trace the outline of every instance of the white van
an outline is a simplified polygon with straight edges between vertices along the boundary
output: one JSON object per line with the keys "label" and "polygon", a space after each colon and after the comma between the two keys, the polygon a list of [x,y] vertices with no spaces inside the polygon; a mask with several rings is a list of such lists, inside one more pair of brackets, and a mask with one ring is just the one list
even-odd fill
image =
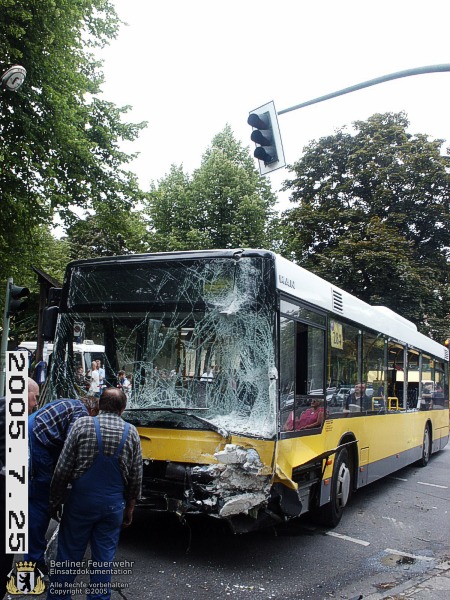
{"label": "white van", "polygon": [[[99,344],[95,344],[92,340],[85,340],[84,343],[73,343],[74,357],[74,363],[75,371],[80,366],[82,366],[85,373],[91,369],[92,361],[100,359],[103,366],[105,357],[105,347]],[[37,346],[37,341],[31,342],[25,341],[19,344],[19,349],[26,349],[32,352],[36,351]],[[53,351],[53,343],[47,343],[47,358],[45,355],[45,344],[44,347],[44,360],[48,365],[50,356]]]}

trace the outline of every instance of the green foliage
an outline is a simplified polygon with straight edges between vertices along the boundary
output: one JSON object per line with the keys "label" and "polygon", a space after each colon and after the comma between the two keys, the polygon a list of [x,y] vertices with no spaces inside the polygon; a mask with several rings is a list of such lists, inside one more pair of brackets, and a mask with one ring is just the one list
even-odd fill
{"label": "green foliage", "polygon": [[430,140],[424,134],[410,135],[406,130],[408,123],[405,114],[376,114],[366,121],[354,122],[355,134],[340,130],[335,134],[310,143],[301,159],[290,168],[295,178],[285,182],[285,189],[291,191],[291,201],[296,205],[283,214],[283,253],[303,266],[332,281],[348,291],[373,304],[384,304],[415,322],[422,331],[442,341],[449,329],[449,216],[450,182],[448,159],[440,154],[442,140]]}
{"label": "green foliage", "polygon": [[1,312],[3,312],[7,278],[12,277],[15,284],[30,288],[29,303],[25,312],[17,316],[11,324],[12,333],[16,338],[29,339],[35,338],[37,330],[37,319],[39,304],[39,290],[37,274],[31,268],[35,267],[48,274],[59,282],[63,281],[65,268],[70,258],[69,247],[66,241],[57,239],[52,234],[49,227],[37,226],[16,240],[14,251],[0,251],[2,258],[2,269],[8,274],[5,279],[1,280],[0,299]]}
{"label": "green foliage", "polygon": [[268,182],[257,173],[248,151],[235,138],[228,124],[214,139],[202,158],[201,166],[190,176],[184,173],[182,166],[173,165],[167,176],[152,187],[149,196],[148,211],[153,229],[151,244],[152,249],[162,251],[172,250],[245,247],[272,247],[271,226],[274,216],[275,197]]}
{"label": "green foliage", "polygon": [[31,267],[36,267],[62,282],[65,269],[70,257],[68,243],[55,238],[48,227],[41,226],[33,229],[30,234],[18,239],[13,252],[2,252],[3,268],[14,281],[21,285],[28,287],[36,296],[38,292],[37,277]]}
{"label": "green foliage", "polygon": [[133,253],[145,252],[147,248],[146,239],[146,225],[139,212],[116,211],[110,212],[105,208],[100,207],[96,214],[86,216],[78,221],[68,229],[67,241],[70,248],[70,256],[71,260],[106,256],[122,255]]}
{"label": "green foliage", "polygon": [[150,219],[152,230],[150,244],[150,250],[155,251],[186,250],[202,246],[202,233],[196,229],[195,218],[192,211],[190,191],[190,176],[184,172],[182,166],[172,165],[168,174],[156,184],[152,183],[148,199],[147,211]]}
{"label": "green foliage", "polygon": [[[135,176],[122,168],[133,158],[119,149],[120,140],[134,140],[145,124],[130,124],[121,122],[129,107],[118,108],[98,96],[102,80],[101,65],[94,57],[89,48],[106,45],[117,33],[119,22],[111,0],[23,0],[0,0],[0,70],[4,70],[11,64],[20,62],[27,70],[27,79],[17,93],[1,93],[0,130],[2,145],[0,156],[0,206],[2,222],[9,224],[0,231],[0,255],[20,248],[22,238],[31,239],[39,225],[50,226],[56,213],[64,226],[70,226],[78,220],[76,209],[99,211],[129,211],[142,197]],[[0,261],[0,282],[11,275],[8,262]]]}

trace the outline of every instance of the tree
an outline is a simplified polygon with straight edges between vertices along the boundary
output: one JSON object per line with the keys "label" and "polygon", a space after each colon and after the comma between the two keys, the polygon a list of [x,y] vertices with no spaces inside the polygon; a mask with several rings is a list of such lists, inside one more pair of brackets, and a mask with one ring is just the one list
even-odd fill
{"label": "tree", "polygon": [[449,327],[449,256],[450,248],[449,223],[450,178],[448,168],[448,156],[441,156],[442,140],[430,140],[427,135],[407,133],[408,121],[404,113],[394,114],[375,114],[366,121],[354,122],[354,134],[342,129],[332,135],[310,143],[301,159],[290,168],[295,178],[284,183],[284,190],[291,190],[291,201],[296,205],[283,213],[283,253],[322,277],[332,280],[349,292],[372,304],[384,304],[415,322],[421,330],[441,341],[445,338],[443,331]]}
{"label": "tree", "polygon": [[[52,234],[49,227],[43,226],[36,226],[31,230],[30,235],[19,238],[13,252],[0,253],[2,257],[4,269],[17,285],[24,286],[30,289],[29,301],[26,310],[15,318],[10,329],[15,329],[10,334],[16,339],[34,339],[37,332],[37,317],[39,306],[39,291],[37,283],[37,276],[31,267],[35,267],[49,274],[58,281],[63,281],[65,269],[70,259],[69,246],[66,241],[55,238]],[[0,294],[3,302],[5,297],[6,279],[1,284]]]}
{"label": "tree", "polygon": [[106,256],[122,255],[133,253],[145,252],[148,247],[146,240],[147,235],[146,224],[139,212],[115,211],[111,213],[105,207],[103,210],[100,206],[96,214],[86,216],[78,221],[68,229],[67,239],[70,249],[70,256],[71,260]]}
{"label": "tree", "polygon": [[[130,107],[119,108],[99,97],[102,80],[101,65],[92,52],[95,47],[102,47],[117,35],[119,21],[111,0],[25,0],[21,2],[3,0],[0,4],[0,71],[13,63],[21,63],[27,70],[27,80],[17,93],[1,93],[0,130],[2,145],[0,153],[0,204],[3,227],[0,233],[0,250],[3,255],[19,245],[22,238],[29,238],[39,225],[51,225],[56,213],[65,227],[77,220],[75,208],[98,210],[107,206],[109,211],[131,209],[142,196],[135,176],[122,168],[134,157],[119,150],[120,140],[134,140],[145,124],[122,123],[122,117]],[[10,273],[5,269],[4,262],[0,260],[0,281],[5,280]]]}
{"label": "tree", "polygon": [[248,247],[272,247],[272,223],[275,217],[273,207],[276,200],[268,182],[259,175],[247,148],[235,139],[231,129],[228,125],[216,136],[202,158],[201,166],[193,172],[192,176],[185,174],[182,167],[172,166],[170,173],[150,189],[149,214],[153,229],[152,246],[157,250]]}
{"label": "tree", "polygon": [[150,239],[150,249],[154,251],[187,250],[208,247],[208,237],[206,231],[199,228],[203,225],[198,221],[198,207],[192,199],[191,186],[191,177],[185,173],[182,166],[172,165],[169,173],[156,184],[152,183],[148,203],[148,213],[152,228]]}

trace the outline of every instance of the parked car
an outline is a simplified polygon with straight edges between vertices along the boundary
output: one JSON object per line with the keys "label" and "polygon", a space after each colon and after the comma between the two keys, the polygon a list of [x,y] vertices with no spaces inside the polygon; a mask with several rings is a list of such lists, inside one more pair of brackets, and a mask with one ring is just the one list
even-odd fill
{"label": "parked car", "polygon": [[345,401],[345,400],[350,393],[354,392],[354,387],[350,386],[341,386],[338,390],[332,397],[330,402],[331,406],[343,406]]}

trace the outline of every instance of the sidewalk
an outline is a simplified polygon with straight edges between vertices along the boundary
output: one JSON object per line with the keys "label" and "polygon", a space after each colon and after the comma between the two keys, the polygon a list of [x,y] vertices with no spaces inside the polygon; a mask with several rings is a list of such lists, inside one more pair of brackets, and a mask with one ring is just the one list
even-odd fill
{"label": "sidewalk", "polygon": [[412,578],[406,582],[388,590],[357,596],[351,600],[363,599],[364,600],[399,600],[411,598],[415,600],[448,600],[450,597],[450,559],[433,568],[429,573],[420,575]]}

